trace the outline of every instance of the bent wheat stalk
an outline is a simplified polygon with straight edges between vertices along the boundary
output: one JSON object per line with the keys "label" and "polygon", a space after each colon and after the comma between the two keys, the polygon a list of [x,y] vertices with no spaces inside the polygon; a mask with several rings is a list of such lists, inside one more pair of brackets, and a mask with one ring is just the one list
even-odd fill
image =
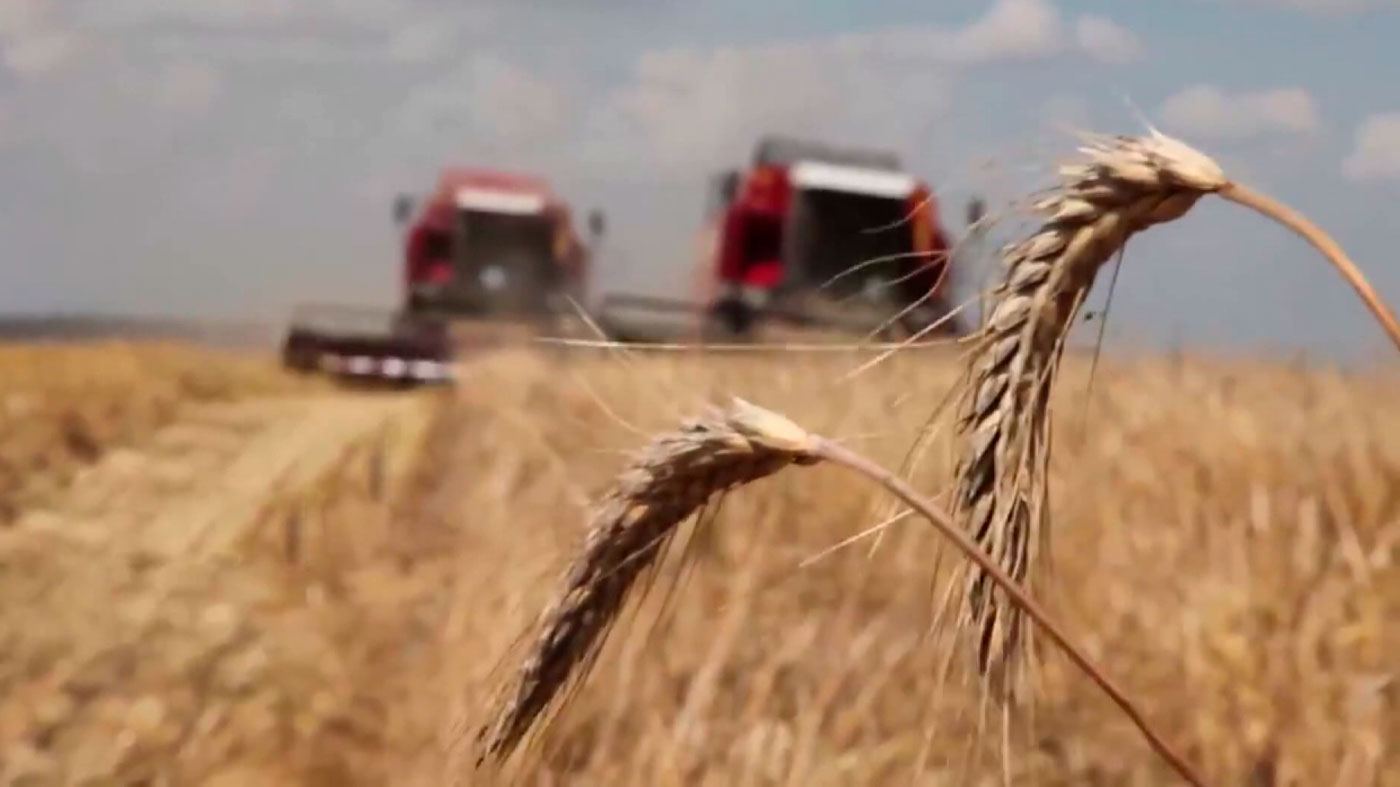
{"label": "bent wheat stalk", "polygon": [[668,535],[712,495],[760,479],[792,465],[826,462],[851,470],[878,484],[923,515],[971,561],[1108,695],[1137,727],[1152,748],[1189,784],[1204,785],[1202,779],[1147,721],[1140,709],[1064,632],[1034,600],[944,514],[893,473],[834,442],[808,432],[782,416],[737,399],[728,410],[689,423],[680,431],[657,438],[604,498],[581,555],[574,561],[559,601],[544,615],[536,642],[490,722],[479,730],[477,741],[486,748],[476,765],[508,757],[542,714],[599,650],[633,583],[644,567],[656,561]]}
{"label": "bent wheat stalk", "polygon": [[[1400,326],[1338,245],[1305,219],[1276,202],[1229,180],[1214,160],[1179,141],[1155,131],[1146,136],[1092,137],[1081,162],[1060,168],[1061,183],[1032,207],[1047,218],[1031,237],[1004,249],[1005,279],[992,294],[992,312],[971,353],[956,426],[961,447],[956,470],[954,516],[962,528],[1017,582],[1028,582],[1048,535],[1046,478],[1050,453],[1049,399],[1067,335],[1101,267],[1138,231],[1182,217],[1201,197],[1213,193],[1253,209],[1295,231],[1319,249],[1354,287],[1399,348]],[[956,626],[974,632],[976,671],[1001,701],[1014,700],[1031,650],[1020,614],[989,582],[988,572],[967,566]]]}

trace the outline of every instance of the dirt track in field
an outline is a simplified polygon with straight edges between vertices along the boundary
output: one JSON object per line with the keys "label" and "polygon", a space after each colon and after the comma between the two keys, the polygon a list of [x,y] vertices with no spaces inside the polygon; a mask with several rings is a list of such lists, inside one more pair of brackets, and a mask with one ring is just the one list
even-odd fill
{"label": "dirt track in field", "polygon": [[207,783],[198,775],[218,772],[220,784],[304,782],[308,774],[274,773],[269,768],[286,768],[288,751],[329,724],[342,724],[332,634],[297,625],[284,611],[323,604],[330,590],[314,573],[318,554],[337,547],[337,534],[317,531],[316,523],[328,506],[354,503],[388,521],[393,492],[408,476],[433,412],[425,395],[331,395],[273,398],[195,408],[138,447],[114,450],[79,474],[63,492],[0,532],[0,697],[0,784]]}

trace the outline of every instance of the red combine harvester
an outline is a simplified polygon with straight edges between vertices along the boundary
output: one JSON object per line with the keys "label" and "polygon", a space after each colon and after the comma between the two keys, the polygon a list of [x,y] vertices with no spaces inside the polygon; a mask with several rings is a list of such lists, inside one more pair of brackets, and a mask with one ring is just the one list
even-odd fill
{"label": "red combine harvester", "polygon": [[836,148],[817,142],[772,136],[760,140],[748,171],[723,173],[712,184],[697,287],[698,303],[632,295],[612,295],[604,299],[601,310],[605,326],[621,339],[659,338],[656,331],[622,320],[624,313],[687,311],[691,315],[690,330],[703,337],[751,338],[764,323],[777,322],[804,328],[834,329],[840,333],[877,331],[888,338],[914,333],[941,319],[947,321],[932,334],[958,334],[963,328],[949,316],[948,277],[951,244],[941,224],[937,204],[928,185],[904,171],[897,156],[881,151]]}
{"label": "red combine harvester", "polygon": [[[528,176],[482,169],[449,168],[441,172],[433,190],[421,202],[403,194],[394,203],[394,218],[402,233],[402,301],[398,311],[331,305],[299,306],[283,348],[284,365],[299,369],[321,369],[349,377],[416,382],[450,380],[451,361],[464,346],[483,346],[545,331],[570,329],[571,298],[584,302],[592,252],[578,239],[567,204],[542,180]],[[595,210],[588,218],[593,237],[603,233],[603,216]]]}

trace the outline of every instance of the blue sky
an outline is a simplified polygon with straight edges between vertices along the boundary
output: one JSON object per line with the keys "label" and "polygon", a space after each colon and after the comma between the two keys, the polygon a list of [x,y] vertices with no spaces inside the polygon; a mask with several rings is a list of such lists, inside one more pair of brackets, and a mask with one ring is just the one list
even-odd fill
{"label": "blue sky", "polygon": [[[1400,302],[1400,223],[1391,214],[1400,192],[1400,4],[1392,0],[1076,0],[675,2],[671,0],[351,0],[314,4],[284,0],[0,0],[0,311],[91,310],[277,319],[297,299],[317,297],[387,303],[396,296],[398,263],[388,208],[394,192],[424,187],[441,162],[484,162],[545,172],[580,206],[605,208],[612,228],[597,288],[668,291],[685,281],[708,173],[745,158],[757,133],[794,130],[839,141],[891,146],[934,184],[952,217],[973,191],[1009,205],[1074,147],[1062,125],[1109,132],[1141,132],[1142,117],[1216,156],[1231,173],[1300,208],[1337,236],[1390,300]],[[1190,343],[1354,354],[1384,347],[1350,292],[1299,242],[1238,208],[1206,201],[1186,220],[1133,241],[1114,302],[1110,334],[1121,343]]]}

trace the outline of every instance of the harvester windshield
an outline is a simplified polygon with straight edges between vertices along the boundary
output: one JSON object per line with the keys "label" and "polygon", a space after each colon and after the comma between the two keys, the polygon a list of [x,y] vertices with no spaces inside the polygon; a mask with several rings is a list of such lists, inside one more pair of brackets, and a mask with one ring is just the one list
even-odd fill
{"label": "harvester windshield", "polygon": [[514,313],[542,311],[548,307],[547,298],[556,287],[560,272],[554,257],[555,222],[545,214],[521,214],[464,209],[458,215],[458,240],[453,257],[454,276],[462,296],[484,311]]}
{"label": "harvester windshield", "polygon": [[913,236],[905,219],[909,209],[906,200],[877,195],[811,188],[794,194],[791,244],[788,268],[789,284],[819,288],[829,298],[845,300],[855,298],[890,304],[901,302],[905,292],[916,291],[922,283],[922,292],[927,292],[930,282],[916,281]]}
{"label": "harvester windshield", "polygon": [[[804,140],[773,136],[763,139],[755,152],[753,167],[722,219],[719,273],[726,289],[720,296],[725,314],[753,307],[808,312],[819,310],[831,317],[843,312],[864,323],[878,314],[891,315],[916,302],[930,299],[939,285],[945,264],[944,243],[927,187],[903,169],[897,156],[883,151],[840,147]],[[910,318],[910,325],[926,317],[922,308]],[[735,331],[743,321],[736,316],[731,321]],[[736,299],[750,306],[734,306]]]}
{"label": "harvester windshield", "polygon": [[[818,142],[774,136],[763,139],[755,152],[755,166],[784,168],[787,182],[786,210],[778,220],[787,226],[773,230],[774,219],[751,217],[741,229],[745,237],[740,249],[742,268],[780,257],[784,268],[783,289],[790,292],[818,288],[823,297],[847,301],[858,299],[890,305],[908,302],[909,294],[927,292],[933,280],[917,271],[916,244],[911,222],[911,200],[918,185],[915,178],[902,171],[898,156],[883,151],[836,147]],[[771,244],[785,245],[780,255]]]}

